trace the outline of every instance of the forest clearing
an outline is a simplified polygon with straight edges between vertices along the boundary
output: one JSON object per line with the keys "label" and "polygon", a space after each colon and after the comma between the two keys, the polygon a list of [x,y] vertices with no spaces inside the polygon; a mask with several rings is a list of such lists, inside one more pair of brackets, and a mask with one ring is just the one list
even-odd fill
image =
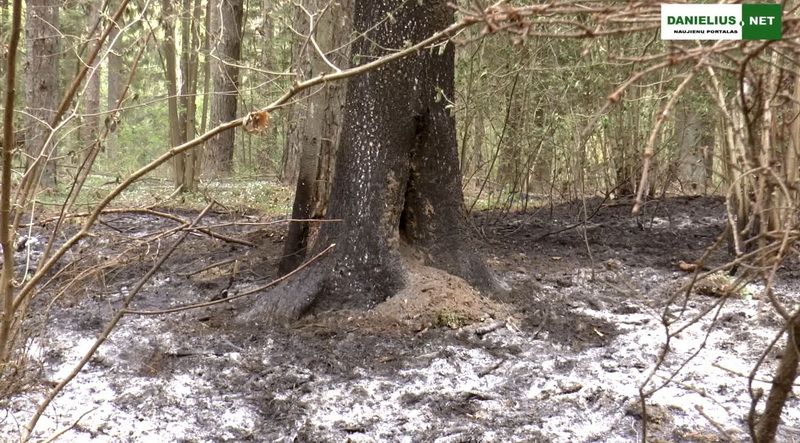
{"label": "forest clearing", "polygon": [[433,0],[104,0],[13,0],[1,2],[3,131],[0,171],[0,442],[141,442],[295,441],[300,442],[800,442],[800,400],[797,395],[800,330],[800,54],[797,3],[714,4],[562,0],[492,3]]}

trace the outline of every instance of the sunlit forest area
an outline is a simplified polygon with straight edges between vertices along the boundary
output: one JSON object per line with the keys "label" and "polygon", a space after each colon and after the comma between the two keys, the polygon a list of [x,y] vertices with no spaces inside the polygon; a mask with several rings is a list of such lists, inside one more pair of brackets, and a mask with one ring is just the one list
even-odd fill
{"label": "sunlit forest area", "polygon": [[800,22],[795,2],[758,2],[776,6],[780,39],[663,40],[660,3],[568,0],[480,2],[432,0],[0,0],[3,138],[0,183],[0,441],[137,442],[167,441],[429,442],[681,442],[800,442],[800,404],[797,393],[800,329],[800,201]]}

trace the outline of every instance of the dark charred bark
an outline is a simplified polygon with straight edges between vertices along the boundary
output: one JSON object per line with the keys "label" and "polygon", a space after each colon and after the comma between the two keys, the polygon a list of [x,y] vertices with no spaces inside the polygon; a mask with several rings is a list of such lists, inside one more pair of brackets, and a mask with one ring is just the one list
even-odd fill
{"label": "dark charred bark", "polygon": [[[292,219],[303,220],[323,217],[326,211],[333,170],[334,158],[340,135],[346,90],[344,83],[330,83],[323,90],[310,92],[292,108],[291,128],[285,140],[283,179],[288,182],[296,181],[296,190],[292,213]],[[348,0],[329,5],[326,0],[306,0],[305,9],[309,11],[326,11],[314,22],[314,37],[323,51],[344,46],[341,50],[328,54],[329,61],[342,69],[349,67],[349,52],[345,46],[350,34],[352,3]],[[283,275],[294,269],[305,259],[309,233],[314,226],[308,222],[290,222],[284,245],[284,255],[279,265],[279,270]],[[298,36],[293,44],[294,65],[298,78],[308,79],[332,69],[321,59],[305,36]],[[296,22],[302,31],[310,30],[311,26],[303,9],[297,6]],[[299,153],[299,161],[290,157]],[[294,174],[291,178],[286,174]]]}
{"label": "dark charred bark", "polygon": [[[211,112],[210,123],[212,127],[236,118],[238,95],[238,66],[241,50],[243,10],[243,0],[214,0],[214,5],[211,9],[211,26],[210,30],[212,42],[212,73],[213,93],[211,101]],[[208,172],[216,176],[228,176],[233,170],[233,154],[236,131],[224,131],[209,140],[207,146],[208,161],[206,163]]]}
{"label": "dark charred bark", "polygon": [[[323,224],[311,251],[321,251],[333,243],[337,245],[329,257],[301,271],[265,301],[250,317],[292,318],[309,310],[318,311],[345,308],[368,309],[397,292],[406,284],[405,257],[411,256],[465,279],[479,289],[490,290],[497,288],[497,281],[470,244],[464,211],[454,119],[446,105],[454,96],[454,52],[449,42],[349,80],[343,127],[327,218],[343,220]],[[428,36],[452,23],[453,16],[445,1],[423,2],[356,0],[353,26],[357,32],[367,32],[368,39],[360,39],[353,47],[354,61],[363,63],[388,53],[387,48],[399,48]]]}

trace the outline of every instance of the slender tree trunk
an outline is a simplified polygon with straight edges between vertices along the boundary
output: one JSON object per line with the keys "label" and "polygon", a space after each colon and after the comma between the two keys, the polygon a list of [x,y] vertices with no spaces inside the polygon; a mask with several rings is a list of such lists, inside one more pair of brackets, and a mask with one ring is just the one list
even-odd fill
{"label": "slender tree trunk", "polygon": [[775,441],[781,414],[798,374],[798,363],[800,359],[800,315],[795,314],[788,327],[787,340],[780,363],[775,374],[765,407],[764,413],[756,425],[757,442],[762,443],[770,443]]}
{"label": "slender tree trunk", "polygon": [[511,195],[519,191],[519,184],[523,162],[523,145],[525,137],[525,129],[524,120],[527,113],[525,107],[526,100],[525,95],[524,88],[520,88],[520,92],[509,97],[510,103],[506,104],[509,106],[508,120],[504,142],[499,155],[499,165],[497,179],[498,184],[500,188],[507,191]]}
{"label": "slender tree trunk", "polygon": [[[7,14],[8,6],[8,0],[0,0],[0,47],[7,48],[8,42],[9,22],[8,24],[9,15]],[[8,51],[4,50],[0,52],[0,76],[4,76],[7,63],[6,59]]]}
{"label": "slender tree trunk", "polygon": [[[85,115],[82,119],[83,128],[81,132],[82,136],[82,142],[81,149],[88,152],[96,141],[99,133],[100,121],[99,115],[100,111],[100,59],[98,56],[91,66],[91,70],[87,76],[84,106]],[[87,48],[91,49],[95,44],[102,30],[102,25],[97,23],[100,16],[100,12],[101,2],[89,2],[86,7],[88,8],[86,28],[89,41]]]}
{"label": "slender tree trunk", "polygon": [[[242,36],[243,0],[214,0],[211,17],[211,26],[209,30],[212,36],[212,64],[213,94],[211,102],[211,114],[210,123],[212,127],[224,122],[235,119],[238,99],[238,65],[240,57]],[[208,161],[206,163],[208,172],[216,176],[226,176],[231,174],[233,169],[233,153],[235,138],[235,131],[226,131],[208,140],[207,148]]]}
{"label": "slender tree trunk", "polygon": [[[296,181],[296,190],[292,215],[292,219],[301,220],[322,217],[326,211],[335,155],[335,148],[340,135],[346,87],[344,83],[330,83],[324,89],[304,96],[292,110],[292,129],[287,136],[285,153],[300,154],[299,159],[284,163],[284,181]],[[328,1],[307,0],[304,8],[310,12],[327,11],[314,21],[315,31],[313,37],[324,52],[343,46],[350,34],[350,16],[352,8],[350,1],[344,0],[328,7]],[[309,232],[314,225],[307,222],[291,222],[284,246],[284,257],[279,265],[280,273],[286,273],[294,269],[304,260]],[[332,69],[322,59],[305,37],[297,37],[293,47],[295,70],[299,78],[310,78]],[[349,67],[347,49],[327,55],[330,62],[341,68]],[[305,13],[298,7],[297,23],[303,31],[309,32],[310,24]],[[290,180],[285,174],[296,174]]]}
{"label": "slender tree trunk", "polygon": [[211,36],[210,29],[210,22],[211,10],[213,5],[213,1],[208,1],[206,5],[204,20],[204,26],[205,32],[203,36],[203,47],[202,51],[204,55],[203,72],[203,96],[201,116],[201,125],[200,132],[202,133],[206,132],[208,123],[209,93],[211,86],[211,63],[209,55],[210,47],[210,40]]}
{"label": "slender tree trunk", "polygon": [[[277,9],[274,0],[261,0],[261,16],[262,24],[256,31],[265,44],[259,45],[261,49],[259,61],[261,69],[274,72],[278,55],[282,52],[280,44],[276,44],[274,40],[275,30],[274,22]],[[277,116],[280,120],[273,120],[266,133],[261,139],[262,146],[255,161],[257,170],[264,173],[277,171],[280,179],[282,171],[273,164],[272,153],[279,147],[284,125],[281,123],[286,120],[285,115],[292,113],[287,108],[287,112]],[[334,9],[339,8],[339,3],[334,2],[330,5]],[[352,0],[347,0],[348,4]],[[348,10],[348,15],[352,11]]]}
{"label": "slender tree trunk", "polygon": [[[195,119],[196,107],[195,95],[197,88],[197,39],[192,31],[195,11],[192,0],[183,0],[181,14],[181,54],[180,59],[181,77],[179,82],[178,78],[174,23],[178,22],[169,0],[163,0],[165,42],[164,47],[168,85],[168,107],[170,127],[170,143],[174,146],[181,144],[194,136],[196,129]],[[194,150],[176,155],[173,162],[174,185],[186,192],[194,191],[197,177],[198,155]]]}
{"label": "slender tree trunk", "polygon": [[483,167],[483,155],[484,145],[486,141],[486,111],[480,107],[475,113],[473,144],[471,159],[472,168],[462,172],[468,177],[473,177],[472,182],[467,184],[474,189],[479,188],[478,180],[475,179],[480,173]]}
{"label": "slender tree trunk", "polygon": [[[272,70],[274,65],[272,49],[274,45],[273,41],[274,33],[273,16],[274,12],[274,0],[262,0],[261,10],[262,18],[261,16],[262,23],[260,27],[257,31],[264,43],[261,47],[261,67],[266,70]],[[335,7],[337,5],[331,5]]]}
{"label": "slender tree trunk", "polygon": [[612,128],[611,139],[615,141],[616,146],[613,152],[613,158],[615,169],[615,187],[617,196],[634,196],[638,185],[638,173],[640,169],[641,157],[638,148],[643,142],[640,129],[641,111],[636,107],[641,93],[639,87],[635,86],[629,91],[615,120],[616,126]]}
{"label": "slender tree trunk", "polygon": [[[123,45],[118,41],[116,46],[109,52],[108,59],[107,82],[107,95],[106,106],[109,111],[114,110],[122,90],[125,76],[124,69],[123,58],[121,53]],[[122,23],[118,23],[114,28],[108,38],[109,42],[117,41]]]}
{"label": "slender tree trunk", "polygon": [[[196,100],[198,69],[198,34],[194,32],[196,20],[199,15],[199,0],[183,0],[182,20],[181,61],[181,74],[179,126],[180,138],[179,142],[182,143],[194,137],[196,130]],[[191,150],[179,155],[183,157],[183,183],[185,191],[194,191],[197,179],[199,163],[199,155],[197,150]]]}
{"label": "slender tree trunk", "polygon": [[[531,187],[533,191],[543,194],[548,193],[550,185],[553,179],[551,175],[554,163],[556,162],[557,154],[556,147],[551,143],[545,142],[541,142],[537,156],[531,168],[531,179],[533,183]],[[545,110],[540,106],[535,110],[533,118],[535,128],[544,129],[546,124]],[[547,136],[543,135],[547,141]]]}
{"label": "slender tree trunk", "polygon": [[[454,52],[452,43],[439,49],[421,52],[414,56],[350,79],[341,136],[327,218],[343,220],[323,224],[311,250],[320,251],[335,243],[333,254],[305,269],[254,308],[254,312],[272,319],[296,317],[307,311],[343,308],[366,309],[384,300],[406,285],[405,256],[419,257],[428,264],[462,277],[481,289],[495,289],[497,283],[469,240],[463,205],[454,119],[439,96],[454,97]],[[355,31],[368,34],[353,45],[354,60],[362,63],[428,36],[452,23],[453,13],[444,0],[422,2],[356,0],[353,22]],[[394,20],[384,20],[390,12]]]}
{"label": "slender tree trunk", "polygon": [[[176,51],[174,22],[176,22],[175,12],[173,8],[173,4],[171,0],[163,0],[162,4],[164,37],[164,54],[166,65],[166,71],[168,95],[169,138],[171,146],[176,146],[180,144],[183,137],[180,124],[178,107],[179,103],[177,82]],[[184,187],[184,175],[185,167],[183,155],[177,155],[173,160],[173,176],[176,189]]]}
{"label": "slender tree trunk", "polygon": [[[287,185],[296,184],[298,179],[301,152],[303,144],[301,140],[306,119],[305,108],[310,105],[304,101],[298,101],[298,103],[290,108],[287,113],[287,123],[285,143],[281,161],[280,180]],[[310,72],[312,59],[306,51],[306,38],[296,35],[292,42],[291,51],[292,63],[295,74],[302,78]],[[297,6],[294,10],[294,23],[299,23],[303,31],[307,33],[308,25],[307,16],[301,7]],[[316,11],[314,7],[316,0],[305,0],[303,7]],[[309,97],[306,92],[303,97]]]}
{"label": "slender tree trunk", "polygon": [[699,114],[693,110],[688,105],[684,105],[676,115],[677,164],[679,183],[684,194],[697,194],[704,185],[705,181],[705,168],[701,145],[701,138],[704,128]]}
{"label": "slender tree trunk", "polygon": [[[108,38],[109,45],[116,41],[116,45],[109,52],[107,64],[107,84],[106,107],[108,112],[105,123],[109,130],[107,139],[107,143],[112,151],[116,141],[115,132],[120,122],[120,117],[116,110],[116,105],[122,93],[126,76],[123,61],[122,51],[124,47],[121,41],[117,41],[123,23],[119,22],[113,29]],[[114,10],[119,6],[115,0],[110,2],[109,10]]]}
{"label": "slender tree trunk", "polygon": [[27,51],[27,58],[25,68],[26,95],[27,111],[31,116],[27,121],[27,128],[25,142],[29,166],[37,159],[44,150],[44,169],[42,175],[42,186],[53,187],[56,182],[56,162],[53,158],[57,155],[55,144],[44,145],[52,130],[44,122],[52,122],[59,104],[59,69],[60,53],[59,20],[59,2],[55,0],[28,0],[26,9],[25,36]]}
{"label": "slender tree trunk", "polygon": [[714,175],[714,164],[716,141],[715,135],[716,131],[713,127],[707,123],[706,128],[700,139],[701,147],[701,152],[703,159],[704,173],[705,171],[703,187],[706,195],[710,192],[712,192],[714,187],[713,183]]}

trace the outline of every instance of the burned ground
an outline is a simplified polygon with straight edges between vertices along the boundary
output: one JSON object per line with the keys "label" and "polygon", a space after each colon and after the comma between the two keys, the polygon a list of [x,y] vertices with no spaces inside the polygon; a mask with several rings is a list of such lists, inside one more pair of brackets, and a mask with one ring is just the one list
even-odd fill
{"label": "burned ground", "polygon": [[[327,313],[280,328],[240,319],[256,294],[210,307],[163,315],[128,315],[87,366],[46,413],[37,431],[44,437],[87,413],[63,441],[564,441],[631,441],[641,434],[639,387],[655,364],[665,336],[661,320],[668,299],[691,276],[677,266],[698,259],[724,229],[724,203],[718,198],[672,198],[650,203],[641,218],[630,217],[630,205],[596,200],[581,202],[514,213],[482,212],[471,217],[488,263],[513,289],[487,301],[458,280],[425,269],[418,273],[418,290],[403,293],[375,313]],[[72,255],[73,261],[35,302],[42,330],[32,335],[29,347],[41,369],[22,394],[0,401],[0,437],[13,440],[45,390],[63,377],[85,352],[123,297],[175,238],[172,234],[156,240],[147,236],[178,224],[147,213],[105,216],[103,226]],[[681,367],[674,380],[648,399],[648,431],[652,441],[737,441],[746,439],[745,416],[750,405],[746,376],[778,329],[778,320],[759,295],[755,284],[725,301],[712,328],[710,315],[671,340],[671,351],[654,380],[658,385]],[[203,224],[247,223],[214,228],[219,232],[256,244],[253,248],[193,232],[136,298],[132,310],[157,310],[242,293],[274,279],[284,228],[255,215],[211,214]],[[800,403],[791,396],[784,417],[780,441],[800,440]],[[800,301],[797,266],[782,269],[776,291],[790,304]],[[693,294],[685,304],[684,320],[719,300],[715,296]],[[776,361],[773,351],[756,380],[769,380]],[[706,263],[712,267],[730,258],[719,250]],[[704,349],[686,365],[682,363],[705,341]],[[201,272],[206,265],[238,259]]]}

